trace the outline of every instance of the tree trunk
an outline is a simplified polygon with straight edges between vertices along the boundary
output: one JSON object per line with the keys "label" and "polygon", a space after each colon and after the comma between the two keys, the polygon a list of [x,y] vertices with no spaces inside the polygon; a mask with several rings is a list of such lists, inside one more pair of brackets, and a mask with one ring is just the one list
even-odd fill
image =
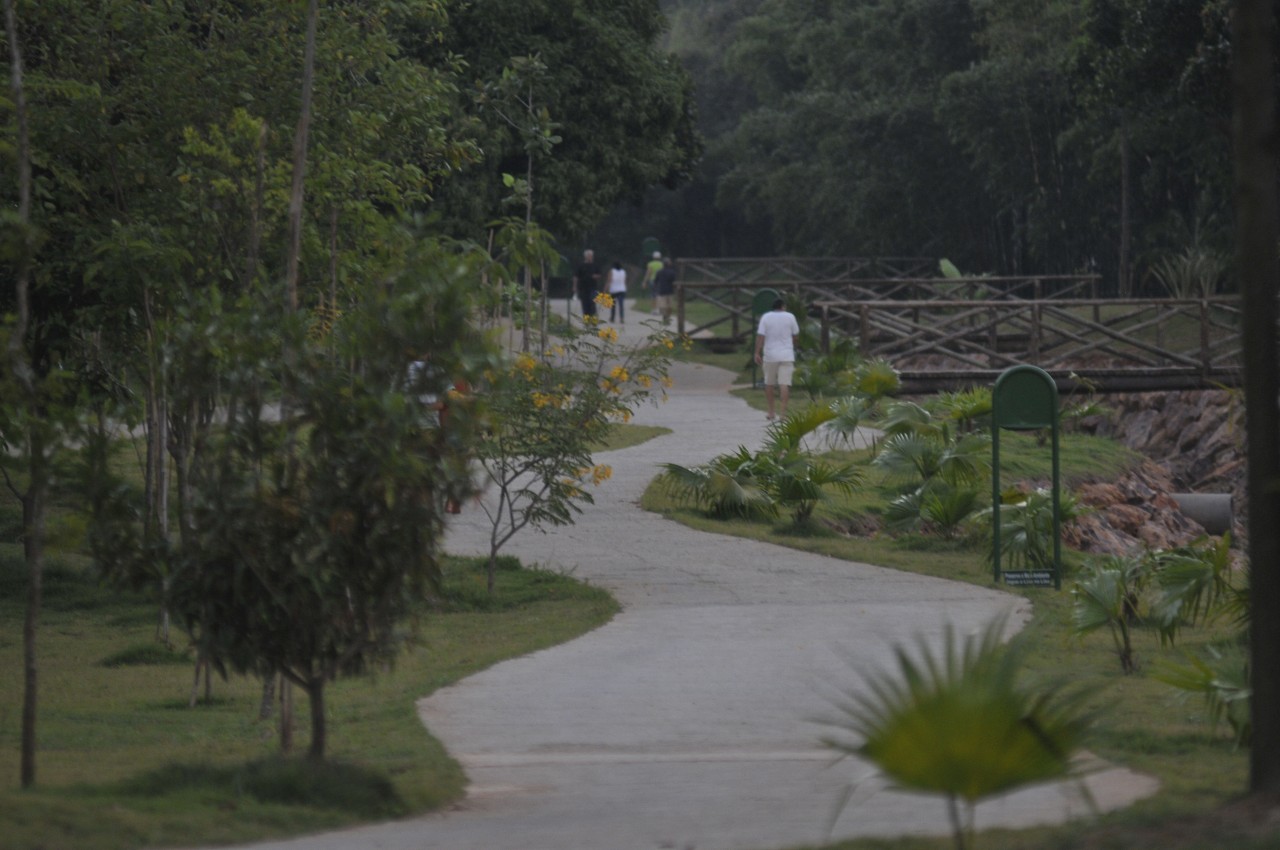
{"label": "tree trunk", "polygon": [[325,755],[327,733],[325,719],[324,689],[325,683],[323,676],[318,676],[308,680],[307,689],[310,707],[311,727],[311,737],[308,758],[319,761],[323,760]]}
{"label": "tree trunk", "polygon": [[280,697],[280,714],[279,723],[281,752],[286,755],[292,752],[293,746],[293,721],[292,682],[286,677],[281,674],[279,691]]}
{"label": "tree trunk", "polygon": [[32,242],[30,220],[32,186],[29,129],[23,82],[23,69],[14,0],[3,0],[4,21],[10,56],[10,87],[17,128],[15,153],[18,195],[17,219],[22,242],[14,274],[16,318],[9,340],[10,365],[24,396],[27,418],[29,481],[22,497],[24,558],[28,569],[28,588],[23,633],[24,692],[23,697],[20,768],[20,781],[23,788],[34,786],[36,775],[36,731],[38,700],[38,661],[36,644],[42,595],[45,512],[49,474],[37,382],[31,357],[27,347],[30,318],[29,284]]}
{"label": "tree trunk", "polygon": [[292,184],[289,207],[289,242],[286,271],[285,303],[288,314],[296,312],[298,304],[298,286],[302,232],[303,209],[309,129],[311,116],[318,13],[318,0],[308,0],[307,25],[302,82],[300,113],[294,139]]}
{"label": "tree trunk", "polygon": [[1253,734],[1250,752],[1249,789],[1254,792],[1280,792],[1280,621],[1274,614],[1280,604],[1280,528],[1275,521],[1280,512],[1280,383],[1277,379],[1277,290],[1280,283],[1280,261],[1277,257],[1280,216],[1277,207],[1277,132],[1273,70],[1274,57],[1272,0],[1237,0],[1233,16],[1235,113],[1235,196],[1237,225],[1236,256],[1240,273],[1247,432],[1250,581],[1251,710]]}
{"label": "tree trunk", "polygon": [[38,672],[37,637],[42,595],[44,533],[48,473],[43,440],[38,429],[42,426],[37,422],[29,426],[29,464],[30,480],[23,502],[23,540],[24,556],[28,571],[27,603],[23,634],[24,648],[24,692],[22,716],[21,780],[22,787],[32,787],[36,777],[36,732],[38,701]]}
{"label": "tree trunk", "polygon": [[1120,132],[1121,162],[1120,236],[1118,282],[1119,294],[1124,297],[1132,296],[1132,276],[1130,255],[1131,249],[1131,222],[1130,201],[1131,197],[1130,158],[1131,153],[1128,135],[1127,124],[1122,123]]}
{"label": "tree trunk", "polygon": [[276,676],[272,674],[263,677],[263,684],[258,717],[261,722],[270,719],[274,712],[274,703],[276,688]]}

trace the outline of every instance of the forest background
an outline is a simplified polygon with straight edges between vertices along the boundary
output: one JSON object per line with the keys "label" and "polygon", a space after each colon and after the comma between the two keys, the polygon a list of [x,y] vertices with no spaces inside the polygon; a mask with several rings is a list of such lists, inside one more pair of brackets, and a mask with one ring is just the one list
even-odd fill
{"label": "forest background", "polygon": [[785,0],[667,0],[668,44],[693,78],[705,154],[694,178],[675,192],[650,190],[640,207],[623,206],[603,225],[601,242],[634,250],[651,234],[676,256],[946,256],[968,274],[1099,273],[1106,292],[1163,292],[1150,270],[1169,256],[1222,266],[1231,257],[1231,45],[1228,0],[903,0],[899,2],[789,2]]}

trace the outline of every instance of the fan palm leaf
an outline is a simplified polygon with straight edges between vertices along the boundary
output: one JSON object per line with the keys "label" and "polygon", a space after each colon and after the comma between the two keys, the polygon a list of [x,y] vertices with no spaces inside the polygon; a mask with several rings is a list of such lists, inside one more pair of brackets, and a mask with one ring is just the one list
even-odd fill
{"label": "fan palm leaf", "polygon": [[[936,651],[918,637],[914,653],[901,646],[895,648],[896,669],[865,677],[863,689],[844,693],[837,705],[838,716],[827,724],[838,732],[823,739],[825,744],[839,752],[869,759],[893,782],[906,789],[944,794],[949,801],[962,800],[971,809],[980,800],[1028,784],[1066,776],[1071,772],[1071,757],[1081,746],[1092,719],[1083,709],[1085,692],[1068,693],[1059,686],[1031,687],[1018,679],[1023,653],[1017,645],[1003,645],[1004,621],[998,620],[978,634],[961,639],[950,626],[944,631],[942,650]],[[954,822],[960,847],[962,825]]]}

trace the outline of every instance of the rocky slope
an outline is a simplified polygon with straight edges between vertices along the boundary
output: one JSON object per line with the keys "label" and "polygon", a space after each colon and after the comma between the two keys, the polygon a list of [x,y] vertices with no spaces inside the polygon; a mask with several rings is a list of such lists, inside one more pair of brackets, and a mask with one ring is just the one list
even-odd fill
{"label": "rocky slope", "polygon": [[1185,543],[1204,533],[1200,526],[1183,515],[1170,493],[1231,493],[1235,518],[1233,536],[1242,541],[1245,500],[1245,462],[1243,450],[1243,406],[1238,394],[1225,391],[1189,391],[1116,395],[1101,399],[1109,413],[1081,420],[1080,430],[1115,439],[1152,460],[1117,481],[1085,485],[1076,495],[1093,511],[1063,534],[1068,544],[1090,552],[1121,554],[1143,548],[1167,548]]}

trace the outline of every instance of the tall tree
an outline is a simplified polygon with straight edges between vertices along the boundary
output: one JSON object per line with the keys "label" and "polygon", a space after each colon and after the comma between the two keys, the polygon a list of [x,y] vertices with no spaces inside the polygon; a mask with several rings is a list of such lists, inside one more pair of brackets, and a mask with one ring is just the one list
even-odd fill
{"label": "tall tree", "polygon": [[[656,183],[676,184],[689,178],[701,148],[694,126],[693,96],[687,75],[671,55],[657,47],[666,22],[655,0],[478,0],[453,9],[442,47],[463,60],[478,95],[494,84],[515,57],[538,56],[549,72],[540,78],[538,101],[560,127],[561,143],[539,168],[539,188],[534,200],[533,217],[563,240],[576,239],[590,230],[617,201],[637,197]],[[444,187],[434,206],[468,233],[495,217],[506,194],[501,175],[525,173],[529,154],[524,137],[496,115],[481,115],[485,162]],[[409,43],[423,60],[435,58],[421,52],[431,45],[419,39]]]}
{"label": "tall tree", "polygon": [[1280,381],[1277,371],[1277,296],[1280,292],[1280,210],[1277,199],[1277,159],[1280,149],[1275,98],[1276,20],[1270,0],[1237,0],[1234,11],[1235,179],[1237,218],[1237,253],[1243,302],[1249,507],[1251,699],[1252,729],[1249,788],[1256,792],[1280,792],[1280,623],[1274,615],[1280,602],[1280,530],[1275,521],[1280,512]]}
{"label": "tall tree", "polygon": [[[4,24],[10,59],[10,87],[16,122],[15,158],[18,193],[17,213],[5,222],[6,259],[14,263],[16,321],[9,331],[7,350],[10,368],[21,397],[10,416],[3,416],[6,426],[16,424],[25,438],[21,447],[28,463],[26,488],[19,491],[4,468],[5,480],[21,503],[23,550],[28,571],[26,611],[23,632],[23,688],[20,780],[23,787],[30,787],[36,780],[36,733],[38,706],[38,665],[37,640],[42,588],[46,499],[49,487],[49,470],[41,384],[29,349],[30,303],[30,266],[34,243],[31,225],[32,180],[29,130],[21,46],[14,0],[4,0]],[[8,448],[9,428],[0,429],[0,444]]]}

